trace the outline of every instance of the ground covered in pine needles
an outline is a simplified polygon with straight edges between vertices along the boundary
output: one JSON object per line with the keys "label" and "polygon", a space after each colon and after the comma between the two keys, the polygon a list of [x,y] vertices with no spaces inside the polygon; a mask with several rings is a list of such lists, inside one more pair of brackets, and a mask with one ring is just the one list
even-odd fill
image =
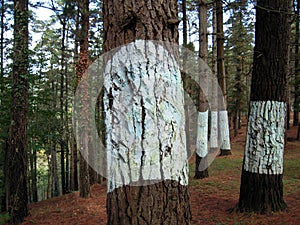
{"label": "ground covered in pine needles", "polygon": [[[220,225],[231,224],[235,225],[262,224],[282,224],[293,225],[299,224],[300,216],[300,142],[295,140],[297,128],[295,127],[288,131],[288,140],[285,153],[284,186],[284,197],[288,207],[288,211],[262,215],[251,213],[246,214],[236,213],[231,213],[227,210],[232,208],[236,205],[239,195],[239,190],[242,162],[245,140],[245,124],[237,137],[232,139],[232,150],[233,156],[217,157],[213,162],[209,168],[209,173],[210,177],[202,180],[197,180],[193,179],[194,169],[194,158],[191,159],[190,180],[190,189],[192,216],[192,225],[198,225],[202,224],[209,225]],[[73,193],[43,201],[36,203],[30,204],[30,215],[22,225],[42,224],[45,225],[55,224],[78,225],[106,224],[106,186],[94,185],[91,190],[91,197],[87,199],[80,198],[78,192]]]}

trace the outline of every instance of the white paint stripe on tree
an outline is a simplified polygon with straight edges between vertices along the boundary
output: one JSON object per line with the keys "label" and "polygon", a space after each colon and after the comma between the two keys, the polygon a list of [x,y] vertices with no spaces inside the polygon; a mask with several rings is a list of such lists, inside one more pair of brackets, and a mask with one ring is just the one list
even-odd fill
{"label": "white paint stripe on tree", "polygon": [[248,122],[247,136],[245,150],[244,170],[254,173],[265,174],[283,174],[284,137],[285,127],[286,107],[286,103],[275,101],[252,101],[250,104],[250,110]]}
{"label": "white paint stripe on tree", "polygon": [[210,143],[210,147],[213,148],[218,148],[218,111],[211,111],[211,128]]}
{"label": "white paint stripe on tree", "polygon": [[142,185],[144,180],[151,180],[155,181],[164,180],[174,180],[178,181],[183,185],[188,185],[188,173],[186,145],[185,130],[184,97],[183,86],[179,67],[173,57],[160,45],[154,44],[150,41],[138,40],[119,49],[108,63],[105,69],[105,76],[104,85],[105,89],[104,100],[106,115],[105,121],[107,134],[106,141],[108,156],[108,163],[107,172],[110,179],[108,183],[108,193],[123,185]]}
{"label": "white paint stripe on tree", "polygon": [[204,158],[208,153],[208,110],[204,112],[198,112],[198,124],[197,135],[196,148],[196,152],[200,157]]}
{"label": "white paint stripe on tree", "polygon": [[227,110],[222,110],[224,111],[219,111],[220,127],[220,149],[225,150],[229,150],[231,149],[230,142],[229,123],[228,122],[228,114]]}

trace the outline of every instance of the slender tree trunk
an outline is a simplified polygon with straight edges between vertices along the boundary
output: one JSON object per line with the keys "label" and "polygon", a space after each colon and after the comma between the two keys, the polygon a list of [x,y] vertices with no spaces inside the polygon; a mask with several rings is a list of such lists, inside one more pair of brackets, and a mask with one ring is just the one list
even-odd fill
{"label": "slender tree trunk", "polygon": [[[207,100],[203,92],[207,93],[208,92],[201,89],[199,94],[198,117],[198,122],[197,139],[196,148],[197,146],[196,157],[196,163],[195,174],[194,178],[199,179],[205,178],[209,176],[208,171],[208,159],[207,161],[208,153],[208,111],[209,109]],[[199,52],[199,56],[204,62],[208,63],[208,51],[207,28],[207,1],[200,0],[198,7],[199,31],[199,45],[200,47]],[[201,83],[201,76],[200,81]]]}
{"label": "slender tree trunk", "polygon": [[297,139],[300,140],[300,129],[299,118],[300,100],[300,76],[299,51],[299,44],[300,46],[299,37],[300,33],[299,31],[300,21],[299,16],[300,18],[300,1],[298,0],[297,1],[296,21],[295,46],[295,86],[294,105],[294,123],[295,127],[297,125],[299,126],[298,131]]}
{"label": "slender tree trunk", "polygon": [[31,150],[32,150],[30,158],[30,164],[31,186],[31,190],[32,202],[38,202],[38,198],[37,181],[37,157],[36,150],[31,144]]}
{"label": "slender tree trunk", "polygon": [[[219,130],[218,123],[218,100],[217,98],[212,102],[211,111],[211,116],[210,137],[210,145],[211,149],[218,149],[218,144],[219,146],[218,139],[219,135],[218,128]],[[217,25],[216,8],[214,3],[212,10],[213,12],[213,17],[212,21],[213,29],[212,46],[212,60],[211,58],[212,64],[212,72],[214,76],[216,75],[217,71],[217,61],[216,63],[217,55],[217,36],[215,35],[217,32]],[[217,92],[218,88],[217,89],[218,84],[217,83],[213,83],[213,87],[212,85],[213,90],[212,92],[213,96],[217,96]]]}
{"label": "slender tree trunk", "polygon": [[222,94],[220,105],[221,111],[219,111],[220,136],[220,147],[221,151],[220,156],[231,155],[230,144],[229,128],[227,108],[227,97],[226,82],[224,62],[224,42],[223,19],[223,5],[222,0],[216,0],[216,6],[217,28],[217,74],[219,85],[221,89],[222,93],[219,93],[219,95]]}
{"label": "slender tree trunk", "polygon": [[66,194],[66,186],[65,165],[65,150],[64,131],[65,127],[64,108],[64,82],[65,70],[64,70],[66,63],[65,64],[66,57],[65,53],[66,47],[65,48],[66,28],[66,23],[63,19],[62,26],[62,32],[61,49],[62,53],[61,62],[61,67],[60,88],[60,127],[61,125],[60,132],[61,137],[60,144],[60,153],[61,171],[61,175],[62,195]]}
{"label": "slender tree trunk", "polygon": [[[76,191],[79,189],[78,178],[78,156],[76,140],[75,138],[74,131],[76,131],[76,127],[75,129],[73,124],[73,131],[71,134],[71,163],[70,167],[71,167],[70,181],[71,189],[72,191]],[[79,35],[80,29],[79,31],[80,19],[80,11],[78,7],[76,18],[76,27],[75,34],[74,53],[74,63],[77,64],[79,60],[79,55],[78,51],[79,45]],[[76,85],[75,83],[74,90],[74,95],[76,90]],[[75,73],[77,73],[76,70]]]}
{"label": "slender tree trunk", "polygon": [[54,141],[51,141],[50,146],[51,144],[51,179],[52,177],[51,184],[51,197],[55,197],[60,195],[60,191],[59,180],[57,164],[57,158],[56,145]]}
{"label": "slender tree trunk", "polygon": [[288,49],[290,34],[290,30],[289,17],[291,4],[290,0],[258,0],[256,8],[255,46],[254,51],[254,62],[252,76],[250,103],[250,108],[248,121],[247,138],[244,158],[238,207],[239,211],[251,211],[263,213],[284,210],[286,205],[283,199],[283,184],[282,180],[283,172],[283,157],[285,136],[286,102],[286,86],[288,70]]}
{"label": "slender tree trunk", "polygon": [[[88,67],[89,62],[88,47],[89,21],[89,0],[85,0],[83,1],[78,1],[79,7],[81,14],[81,18],[80,22],[81,26],[80,39],[80,57],[79,62],[77,68],[77,75],[79,79],[85,74]],[[85,198],[89,197],[90,193],[90,167],[87,162],[89,156],[89,141],[90,143],[89,137],[83,137],[84,144],[83,142],[84,149],[81,149],[80,156],[80,196]],[[84,98],[85,104],[85,108],[83,111],[86,121],[90,119],[88,111],[89,111],[88,86],[86,86],[86,92]],[[86,156],[88,156],[86,159],[82,156],[82,151],[86,151]]]}
{"label": "slender tree trunk", "polygon": [[28,87],[28,80],[29,74],[28,70],[29,66],[28,49],[28,0],[14,0],[14,41],[13,64],[11,95],[11,101],[9,143],[9,150],[7,154],[7,165],[6,170],[7,177],[6,192],[8,199],[8,211],[11,217],[10,222],[12,224],[20,224],[28,214],[28,200],[27,177],[28,166],[27,145],[27,131]]}
{"label": "slender tree trunk", "polygon": [[[161,126],[157,123],[159,121],[167,126],[168,122],[163,119],[161,115],[151,111],[148,104],[158,104],[157,107],[165,101],[152,96],[159,95],[158,91],[153,93],[148,88],[146,82],[159,82],[164,74],[155,73],[151,61],[147,69],[144,63],[140,74],[149,74],[151,80],[139,78],[137,65],[143,58],[142,56],[133,61],[132,75],[141,80],[141,85],[152,93],[149,99],[143,90],[139,96],[132,95],[136,97],[126,110],[136,106],[132,113],[141,122],[136,124],[133,120],[123,118],[120,107],[124,109],[124,105],[117,103],[116,89],[113,90],[114,85],[118,85],[114,75],[123,76],[122,72],[117,67],[115,72],[108,73],[107,82],[104,93],[107,132],[106,137],[107,152],[119,151],[121,158],[110,161],[108,174],[119,174],[124,177],[123,183],[115,177],[111,177],[108,181],[107,207],[108,219],[107,225],[141,224],[190,224],[191,217],[190,212],[186,170],[185,166],[181,167],[183,158],[186,153],[185,123],[181,125],[182,136],[177,134],[175,139],[171,138],[169,145],[159,136],[168,133],[173,136],[172,132],[167,131],[150,139],[153,130],[160,130]],[[178,43],[178,28],[177,1],[160,2],[152,0],[148,1],[120,0],[114,1],[104,0],[104,48],[106,52],[122,45],[131,43],[132,49],[136,54],[143,54],[144,50],[136,50],[145,46],[141,40],[159,40]],[[126,147],[131,145],[127,140],[114,139],[116,133],[121,131],[129,135],[133,133],[127,131],[126,126],[118,128],[115,123],[111,123],[110,117],[117,114],[119,119],[129,126],[136,126],[137,130],[133,131],[140,141],[136,150]],[[143,171],[143,164],[149,161],[149,148],[153,147],[153,159],[155,163],[153,170]],[[176,96],[176,107],[179,107],[184,118],[184,92]],[[159,70],[164,64],[168,68],[174,68],[167,59],[154,66]],[[114,57],[123,61],[122,52],[126,48],[122,48]],[[130,74],[131,68],[126,62],[122,62]],[[157,122],[152,121],[151,112],[158,118]],[[168,159],[174,159],[172,166],[167,163]],[[141,157],[135,151],[141,152],[145,156]],[[171,167],[175,167],[174,172],[168,172]],[[135,181],[144,183],[141,185],[135,185]],[[181,156],[171,157],[176,152]],[[108,86],[110,78],[114,84]],[[153,83],[150,87],[159,87]],[[180,77],[180,70],[175,73]],[[131,178],[126,177],[131,172]],[[135,169],[141,171],[136,174]],[[123,151],[128,152],[123,155]],[[126,161],[122,161],[123,156]],[[156,165],[157,162],[162,166]],[[149,176],[145,175],[150,172]],[[168,176],[172,174],[172,178]]]}

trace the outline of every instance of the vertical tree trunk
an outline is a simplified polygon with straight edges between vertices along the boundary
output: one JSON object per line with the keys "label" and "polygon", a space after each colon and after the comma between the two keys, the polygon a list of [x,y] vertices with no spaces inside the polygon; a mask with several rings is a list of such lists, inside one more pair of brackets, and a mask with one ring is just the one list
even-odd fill
{"label": "vertical tree trunk", "polygon": [[248,119],[247,138],[244,158],[238,207],[240,211],[253,211],[263,213],[284,210],[286,205],[283,199],[283,185],[282,181],[283,167],[283,160],[286,111],[286,85],[288,70],[288,46],[290,35],[290,30],[289,17],[291,4],[290,0],[258,0],[256,8],[255,46],[254,51],[254,62],[252,76],[249,117]]}
{"label": "vertical tree trunk", "polygon": [[28,70],[29,66],[28,51],[28,0],[14,0],[14,43],[13,62],[12,83],[11,98],[10,125],[9,150],[7,154],[7,169],[6,173],[7,177],[6,192],[8,200],[8,209],[11,217],[10,224],[16,224],[21,223],[28,214],[28,200],[27,177],[28,166],[27,145],[27,129],[28,87],[28,78],[29,74]]}
{"label": "vertical tree trunk", "polygon": [[[219,135],[218,128],[219,130],[218,121],[218,100],[217,98],[212,102],[211,111],[211,116],[210,137],[210,145],[211,149],[218,149],[218,144],[219,146],[218,139]],[[217,32],[217,25],[216,8],[214,3],[212,8],[213,14],[212,23],[213,29],[212,46],[212,56],[211,60],[212,64],[212,72],[214,76],[217,72],[217,61],[216,63],[217,55],[217,35],[215,35]],[[212,87],[213,89],[213,96],[217,96],[217,92],[218,88],[217,89],[218,84],[214,82]]]}
{"label": "vertical tree trunk", "polygon": [[224,62],[224,43],[223,20],[223,7],[222,0],[216,0],[216,6],[217,28],[217,74],[219,85],[221,89],[222,93],[219,93],[219,95],[222,94],[220,105],[221,111],[219,111],[220,136],[220,147],[221,151],[220,156],[227,155],[231,155],[230,144],[229,128],[227,108],[227,97],[226,82]]}
{"label": "vertical tree trunk", "polygon": [[[108,152],[118,151],[119,157],[113,159],[108,167],[110,176],[114,173],[116,177],[111,177],[108,181],[107,207],[108,219],[107,225],[141,224],[190,224],[191,217],[189,203],[189,197],[187,183],[187,168],[180,165],[186,152],[185,122],[181,128],[182,136],[177,136],[167,144],[160,136],[149,139],[149,135],[153,134],[153,130],[160,130],[161,126],[150,119],[156,117],[162,123],[169,127],[162,117],[149,109],[148,103],[157,105],[157,111],[166,99],[153,96],[160,95],[158,91],[154,93],[148,89],[151,96],[147,96],[142,90],[139,96],[134,95],[134,102],[129,103],[127,110],[134,109],[131,115],[136,116],[136,120],[122,118],[121,110],[126,106],[119,105],[116,94],[118,87],[114,88],[118,84],[115,76],[124,76],[131,74],[141,81],[142,89],[149,88],[146,83],[151,82],[150,87],[158,87],[158,83],[161,78],[160,67],[164,65],[168,68],[177,68],[172,65],[167,66],[169,62],[168,58],[153,67],[151,59],[147,68],[144,64],[138,65],[143,58],[143,40],[159,40],[178,43],[178,28],[177,1],[148,1],[120,0],[114,1],[104,0],[104,48],[106,52],[122,45],[131,43],[130,45],[138,58],[132,61],[132,68],[124,61],[125,74],[121,72],[122,68],[117,68],[105,77],[106,82],[104,98],[105,104],[107,133],[106,142]],[[138,149],[127,150],[128,140],[119,140],[116,134],[121,131],[130,134],[136,135],[138,141]],[[143,170],[143,165],[149,161],[149,148],[153,145],[153,162],[160,163],[151,170]],[[137,128],[129,133],[125,126],[118,128],[115,123],[111,123],[110,118],[114,115],[130,127]],[[184,117],[184,93],[176,95],[176,106],[181,110],[180,115]],[[122,61],[122,51],[126,52],[126,48],[121,48],[118,54],[113,56]],[[138,78],[140,74],[149,74],[150,80],[145,77]],[[117,179],[120,175],[125,178],[122,183]],[[174,159],[172,166],[167,163],[169,159]],[[180,155],[171,157],[176,151]],[[137,182],[142,182],[143,184],[133,186]],[[171,168],[175,167],[173,172],[168,172]],[[180,71],[175,73],[180,77]],[[136,163],[141,166],[136,168]],[[131,78],[128,82],[134,82]],[[164,134],[170,132],[165,130]],[[153,112],[154,117],[150,117]],[[123,155],[123,151],[128,152]],[[111,80],[113,84],[109,85]],[[140,157],[138,152],[142,153]],[[131,174],[129,179],[128,174]]]}
{"label": "vertical tree trunk", "polygon": [[32,151],[30,155],[30,163],[31,187],[32,202],[38,202],[38,198],[37,181],[37,155],[36,148],[31,145],[31,149]]}
{"label": "vertical tree trunk", "polygon": [[[80,39],[80,57],[79,62],[77,68],[77,75],[79,79],[85,74],[88,67],[89,58],[88,51],[88,45],[89,23],[89,0],[85,0],[83,1],[78,1],[79,9],[81,13],[80,26],[81,24]],[[90,193],[90,179],[89,175],[90,171],[90,168],[85,158],[80,153],[80,196],[85,198],[89,197]],[[86,91],[84,99],[85,101],[85,107],[86,107],[83,111],[86,120],[90,120],[88,112],[89,107],[88,96],[88,87],[86,87]],[[80,151],[89,151],[89,137],[84,137],[83,139],[84,143],[83,144],[84,148]]]}
{"label": "vertical tree trunk", "polygon": [[[77,146],[75,137],[74,132],[77,130],[75,129],[73,124],[73,132],[71,132],[71,160],[70,171],[71,169],[70,180],[71,189],[72,191],[76,191],[79,189],[78,180],[78,157]],[[76,24],[74,49],[74,64],[77,64],[79,59],[78,49],[79,47],[79,35],[80,29],[79,31],[80,19],[80,13],[79,6],[78,6],[76,18]],[[74,94],[76,90],[76,83],[74,86]]]}
{"label": "vertical tree trunk", "polygon": [[66,23],[64,19],[62,22],[62,34],[61,49],[62,53],[61,62],[61,69],[60,90],[60,127],[61,125],[60,132],[61,137],[60,144],[60,148],[61,154],[60,158],[61,164],[61,176],[62,194],[66,194],[66,190],[65,163],[65,150],[64,131],[65,127],[64,110],[64,84],[65,68],[64,70],[66,63],[65,64],[66,57],[65,53],[66,47],[65,48],[66,28]]}
{"label": "vertical tree trunk", "polygon": [[57,158],[56,145],[54,141],[52,140],[50,144],[51,146],[51,181],[51,197],[56,197],[60,195],[60,191],[59,180],[57,164]]}
{"label": "vertical tree trunk", "polygon": [[[300,1],[298,0],[297,1],[296,19],[296,23],[295,44],[295,69],[295,86],[294,105],[294,126],[299,125],[299,118],[300,100],[300,76],[299,51],[299,37],[300,33],[299,31],[300,21],[299,16],[300,18]],[[300,136],[298,131],[298,137]],[[299,137],[298,140],[300,140]]]}
{"label": "vertical tree trunk", "polygon": [[[198,117],[198,124],[197,137],[197,141],[196,148],[197,146],[196,157],[196,163],[195,174],[194,178],[199,179],[205,178],[209,176],[208,171],[208,162],[207,158],[208,154],[208,111],[209,109],[207,100],[205,97],[204,92],[206,93],[208,92],[201,89],[199,94]],[[208,50],[207,27],[207,2],[204,0],[200,0],[198,7],[199,31],[199,56],[204,62],[208,63]],[[201,77],[200,80],[201,83]]]}

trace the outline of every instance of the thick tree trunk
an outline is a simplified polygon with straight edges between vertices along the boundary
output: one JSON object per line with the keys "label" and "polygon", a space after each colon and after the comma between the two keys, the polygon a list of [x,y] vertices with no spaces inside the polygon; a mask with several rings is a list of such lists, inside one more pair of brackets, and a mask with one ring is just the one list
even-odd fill
{"label": "thick tree trunk", "polygon": [[274,211],[284,210],[286,205],[283,199],[283,186],[282,182],[283,164],[284,141],[286,112],[286,85],[288,70],[288,46],[290,34],[289,13],[290,15],[290,0],[258,0],[256,8],[256,33],[254,55],[254,64],[252,76],[250,111],[248,121],[247,139],[246,144],[241,183],[240,196],[238,206],[239,211],[251,211],[263,213]]}
{"label": "thick tree trunk", "polygon": [[6,179],[6,192],[8,200],[8,211],[11,217],[10,224],[19,224],[28,214],[28,200],[27,177],[28,166],[27,145],[27,127],[28,89],[28,81],[27,81],[29,74],[28,70],[29,66],[28,51],[28,0],[14,0],[14,41],[13,64],[11,97],[10,126],[9,149],[7,154]]}
{"label": "thick tree trunk", "polygon": [[227,108],[227,97],[226,82],[224,62],[224,42],[223,19],[223,5],[222,0],[216,0],[216,6],[217,28],[217,74],[219,85],[221,89],[222,93],[218,93],[224,95],[218,98],[221,100],[220,105],[219,117],[220,131],[220,147],[221,151],[220,156],[231,155],[230,144],[229,128]]}
{"label": "thick tree trunk", "polygon": [[[156,40],[178,43],[178,27],[177,2],[173,0],[160,2],[152,0],[148,1],[120,0],[114,1],[104,0],[104,48],[106,52],[125,44],[130,44],[131,56],[135,56],[134,60],[123,61],[126,48],[122,48],[114,56],[114,62],[117,60],[112,69],[105,77],[107,82],[105,86],[104,102],[106,114],[106,143],[108,152],[118,152],[118,158],[110,158],[108,188],[107,203],[108,225],[134,224],[190,224],[191,217],[189,203],[189,197],[187,183],[187,163],[184,159],[186,155],[186,141],[184,123],[171,122],[167,119],[171,114],[184,118],[184,97],[182,83],[172,84],[172,80],[177,76],[181,81],[180,71],[176,69],[176,63],[171,65],[170,58],[166,57],[164,61],[159,61],[159,54],[151,58],[151,55],[143,54],[150,49],[142,40]],[[141,82],[140,94],[132,96],[134,101],[126,100],[121,104],[117,101],[118,85],[118,77],[127,77],[129,83]],[[162,77],[169,72],[175,75],[168,79],[171,85],[165,92],[166,96],[162,96],[160,90]],[[168,96],[169,104],[176,104],[178,111],[167,115],[161,107],[167,100]],[[135,134],[137,143],[135,148],[126,137],[120,139],[116,133],[123,131],[125,136]],[[133,119],[123,118],[121,110],[132,110],[128,115],[132,115]],[[109,119],[117,117],[125,125],[120,127]],[[132,90],[134,94],[138,89],[134,86],[129,86],[133,89],[122,91],[124,95]],[[170,89],[177,92],[175,103],[170,94]],[[127,72],[122,73],[123,69],[116,66],[118,59]],[[150,61],[147,67],[142,60],[145,56]],[[173,125],[179,129],[181,133],[175,134]],[[167,143],[164,135],[169,135],[170,139]],[[151,104],[159,111],[153,111]],[[162,134],[159,129],[167,129]],[[156,46],[158,52],[163,51]],[[152,167],[147,163],[155,163]],[[163,55],[173,54],[164,52]],[[129,61],[133,66],[128,65]],[[143,74],[148,74],[148,78]],[[158,118],[154,122],[153,118]]]}
{"label": "thick tree trunk", "polygon": [[[204,90],[200,90],[199,96],[198,115],[198,121],[197,140],[196,149],[197,147],[196,156],[196,163],[195,174],[194,179],[201,179],[205,178],[209,176],[208,171],[208,158],[207,160],[208,154],[208,109],[209,109],[207,100],[204,94],[208,92]],[[204,62],[208,63],[208,50],[207,27],[207,5],[206,1],[199,1],[198,10],[199,28],[200,26],[199,33],[200,38],[199,43],[200,48],[199,51],[199,56]],[[199,81],[201,82],[201,77]]]}

